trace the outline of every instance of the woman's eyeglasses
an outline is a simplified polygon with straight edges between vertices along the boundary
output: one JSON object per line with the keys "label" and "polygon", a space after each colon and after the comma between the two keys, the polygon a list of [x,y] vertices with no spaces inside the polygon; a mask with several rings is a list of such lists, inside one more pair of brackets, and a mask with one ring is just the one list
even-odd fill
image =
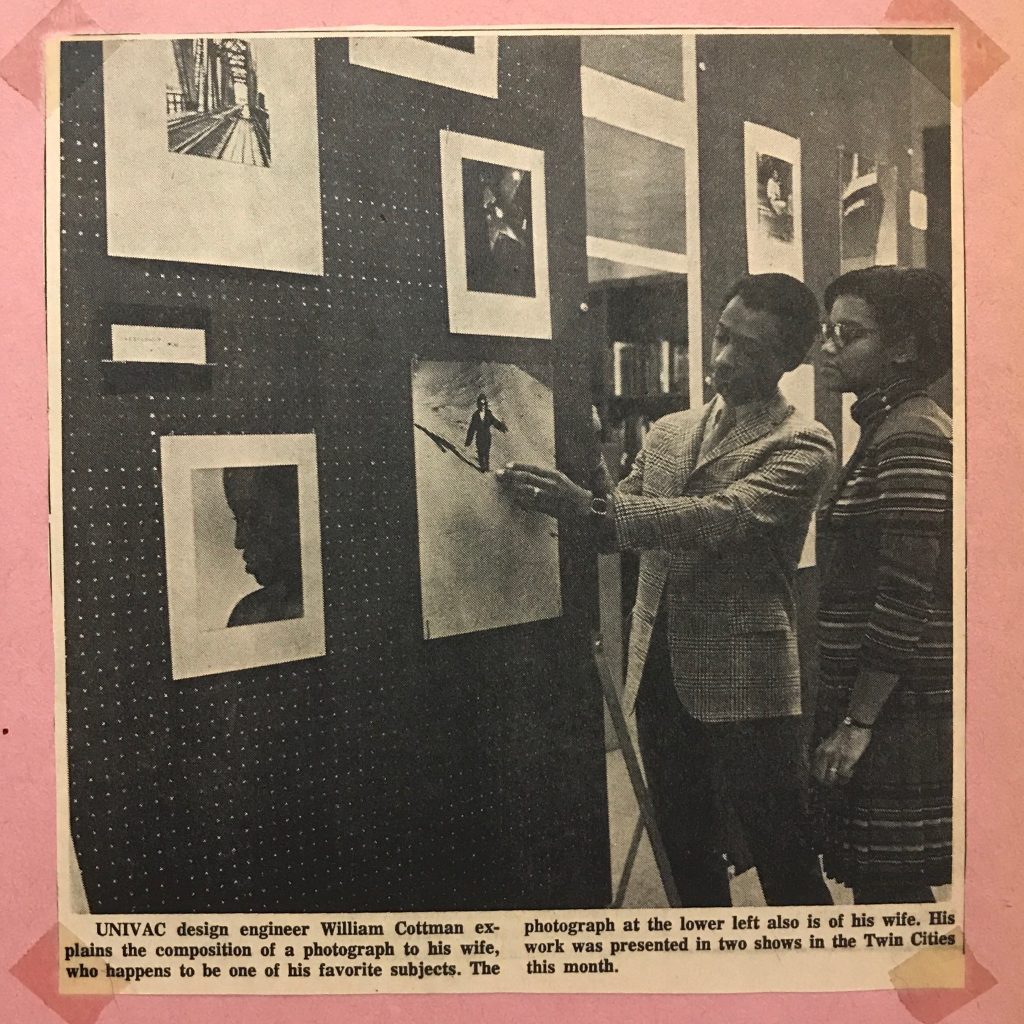
{"label": "woman's eyeglasses", "polygon": [[820,326],[821,337],[823,342],[832,342],[837,349],[841,349],[850,344],[865,337],[878,333],[876,328],[868,328],[861,325],[842,322],[823,322]]}

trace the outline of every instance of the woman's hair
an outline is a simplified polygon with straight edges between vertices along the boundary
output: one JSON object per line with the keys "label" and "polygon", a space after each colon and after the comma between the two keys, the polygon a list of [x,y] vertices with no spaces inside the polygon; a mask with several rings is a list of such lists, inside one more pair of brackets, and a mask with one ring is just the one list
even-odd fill
{"label": "woman's hair", "polygon": [[925,383],[931,383],[940,378],[950,369],[952,357],[952,299],[950,289],[944,280],[933,272],[918,268],[873,267],[845,273],[827,286],[824,297],[825,311],[830,311],[837,298],[842,295],[861,297],[870,307],[879,325],[883,344],[890,344],[900,337],[909,334],[915,339],[917,351],[916,374]]}

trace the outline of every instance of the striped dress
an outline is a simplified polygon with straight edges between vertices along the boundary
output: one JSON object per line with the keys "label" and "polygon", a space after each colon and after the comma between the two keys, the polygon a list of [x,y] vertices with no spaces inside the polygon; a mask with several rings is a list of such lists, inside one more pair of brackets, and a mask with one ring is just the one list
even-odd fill
{"label": "striped dress", "polygon": [[846,468],[825,516],[826,557],[819,610],[820,670],[814,745],[832,733],[848,712],[851,691],[862,665],[898,675],[898,683],[878,716],[871,739],[848,784],[816,793],[817,822],[826,873],[847,885],[914,883],[932,887],[950,882],[952,817],[952,454],[950,420],[930,398],[906,383],[865,398],[853,407],[862,429],[862,440]]}

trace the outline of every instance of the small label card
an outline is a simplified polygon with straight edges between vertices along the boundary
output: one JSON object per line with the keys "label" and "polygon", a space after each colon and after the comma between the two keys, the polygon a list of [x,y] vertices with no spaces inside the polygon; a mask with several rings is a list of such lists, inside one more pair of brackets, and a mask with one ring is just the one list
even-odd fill
{"label": "small label card", "polygon": [[206,364],[206,331],[201,328],[193,328],[119,324],[111,324],[112,360],[116,362],[148,362]]}

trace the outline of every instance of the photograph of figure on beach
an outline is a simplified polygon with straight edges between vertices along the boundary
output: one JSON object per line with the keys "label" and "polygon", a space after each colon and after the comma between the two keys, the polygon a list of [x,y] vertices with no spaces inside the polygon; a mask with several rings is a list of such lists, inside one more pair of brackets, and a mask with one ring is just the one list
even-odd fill
{"label": "photograph of figure on beach", "polygon": [[555,452],[551,368],[508,364],[415,361],[412,370],[413,412],[423,625],[425,640],[555,617],[561,613],[557,525],[549,517],[514,506],[494,474],[509,461],[554,464]]}

